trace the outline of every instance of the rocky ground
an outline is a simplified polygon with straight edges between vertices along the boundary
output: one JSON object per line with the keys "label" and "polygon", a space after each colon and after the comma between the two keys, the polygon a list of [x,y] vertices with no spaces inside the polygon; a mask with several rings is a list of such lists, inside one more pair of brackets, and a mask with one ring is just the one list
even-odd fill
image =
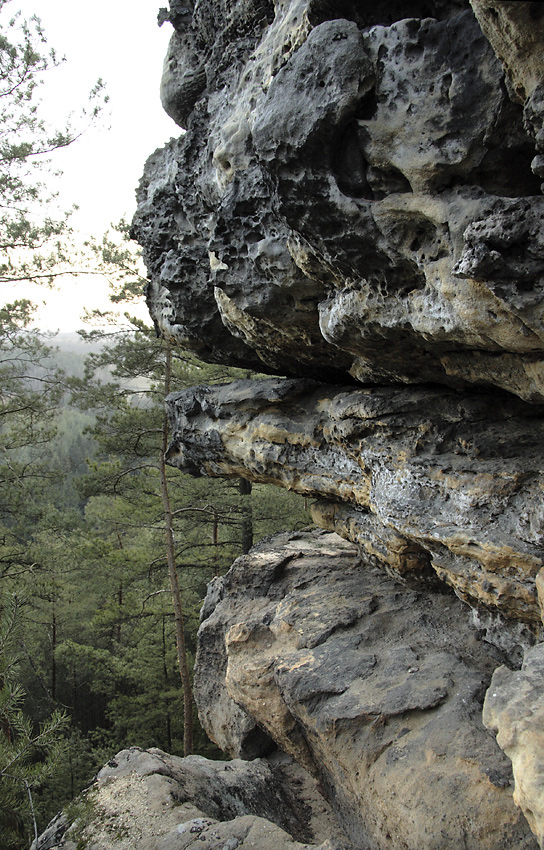
{"label": "rocky ground", "polygon": [[58,817],[32,846],[33,850],[79,850],[83,847],[95,850],[190,850],[245,850],[249,848],[303,850],[318,846],[322,850],[345,850],[345,839],[331,809],[316,789],[316,783],[287,756],[277,756],[268,760],[259,759],[249,762],[234,760],[213,762],[196,755],[182,759],[155,749],[145,751],[135,747],[119,753],[100,771],[94,784],[64,813]]}

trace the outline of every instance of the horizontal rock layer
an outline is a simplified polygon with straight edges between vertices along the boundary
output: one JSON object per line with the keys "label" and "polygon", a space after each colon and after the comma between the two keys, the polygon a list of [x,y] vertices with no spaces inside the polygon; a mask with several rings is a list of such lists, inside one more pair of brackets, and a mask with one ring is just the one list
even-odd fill
{"label": "horizontal rock layer", "polygon": [[526,821],[512,801],[511,765],[481,722],[481,702],[500,653],[477,639],[477,632],[468,627],[466,610],[453,594],[421,593],[403,587],[360,558],[358,548],[327,532],[279,535],[236,561],[227,575],[213,582],[203,609],[194,687],[200,716],[210,736],[231,755],[256,756],[256,729],[264,752],[269,745],[262,732],[321,779],[355,847],[365,850],[502,850],[537,848]]}
{"label": "horizontal rock layer", "polygon": [[[151,280],[148,289],[150,311],[159,329],[205,358],[279,374],[364,383],[440,382],[454,387],[497,386],[535,402],[544,402],[543,200],[540,193],[539,145],[543,108],[537,86],[527,83],[525,111],[508,96],[503,68],[466,2],[201,2],[182,13],[174,3],[170,17],[175,27],[161,90],[166,110],[187,132],[150,158],[138,194],[133,232],[143,248]],[[518,67],[517,75],[533,81],[534,61],[524,77],[520,46],[504,60]]]}
{"label": "horizontal rock layer", "polygon": [[168,397],[172,436],[168,463],[194,475],[241,476],[257,482],[272,483],[321,500],[314,513],[318,523],[362,544],[367,552],[398,575],[424,583],[436,576],[452,585],[465,599],[539,628],[540,616],[535,580],[543,564],[544,513],[542,508],[544,423],[531,406],[511,398],[478,397],[428,389],[361,389],[329,387],[306,381],[268,379],[186,390]]}

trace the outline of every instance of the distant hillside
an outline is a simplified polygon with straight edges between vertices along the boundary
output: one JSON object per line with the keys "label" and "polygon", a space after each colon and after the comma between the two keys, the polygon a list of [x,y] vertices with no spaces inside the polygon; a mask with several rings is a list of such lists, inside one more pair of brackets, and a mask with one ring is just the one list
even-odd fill
{"label": "distant hillside", "polygon": [[104,346],[104,341],[95,341],[91,343],[84,341],[77,332],[65,332],[63,333],[57,333],[51,340],[51,344],[57,346],[62,351],[69,351],[81,354],[86,355],[92,352],[100,351]]}

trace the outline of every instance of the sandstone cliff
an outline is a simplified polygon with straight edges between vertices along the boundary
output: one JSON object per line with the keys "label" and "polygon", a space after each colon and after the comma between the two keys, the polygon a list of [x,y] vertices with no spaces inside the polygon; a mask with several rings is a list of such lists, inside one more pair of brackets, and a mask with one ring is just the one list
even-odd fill
{"label": "sandstone cliff", "polygon": [[[191,475],[241,476],[315,497],[314,518],[324,531],[277,539],[257,549],[211,586],[203,611],[196,680],[200,716],[211,737],[234,758],[267,758],[276,746],[313,776],[352,846],[364,850],[472,850],[544,847],[544,802],[542,614],[544,603],[543,541],[544,349],[544,123],[544,4],[453,0],[337,0],[172,0],[160,17],[174,26],[161,92],[164,107],[180,128],[179,136],[149,158],[139,189],[133,232],[142,245],[149,273],[148,304],[158,331],[207,360],[242,366],[277,377],[174,394],[168,401],[173,435],[169,461]],[[202,833],[203,847],[269,846],[247,828],[245,836]],[[297,840],[322,841],[272,817]],[[163,848],[192,846],[181,829]]]}

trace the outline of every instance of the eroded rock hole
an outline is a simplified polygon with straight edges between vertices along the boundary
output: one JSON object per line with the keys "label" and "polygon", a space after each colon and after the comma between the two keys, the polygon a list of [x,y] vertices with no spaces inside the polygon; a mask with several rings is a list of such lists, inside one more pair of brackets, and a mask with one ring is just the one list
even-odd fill
{"label": "eroded rock hole", "polygon": [[359,102],[356,110],[355,117],[360,120],[368,121],[373,119],[377,113],[378,105],[378,101],[375,89],[373,87],[369,92],[364,95]]}
{"label": "eroded rock hole", "polygon": [[359,138],[357,121],[352,121],[343,130],[333,146],[331,168],[339,188],[345,195],[357,198],[373,199],[374,196],[367,179],[367,163],[363,154]]}
{"label": "eroded rock hole", "polygon": [[402,172],[393,166],[386,169],[380,169],[369,165],[366,176],[369,186],[374,198],[378,200],[383,198],[390,194],[411,193],[412,189],[408,180],[402,173]]}

